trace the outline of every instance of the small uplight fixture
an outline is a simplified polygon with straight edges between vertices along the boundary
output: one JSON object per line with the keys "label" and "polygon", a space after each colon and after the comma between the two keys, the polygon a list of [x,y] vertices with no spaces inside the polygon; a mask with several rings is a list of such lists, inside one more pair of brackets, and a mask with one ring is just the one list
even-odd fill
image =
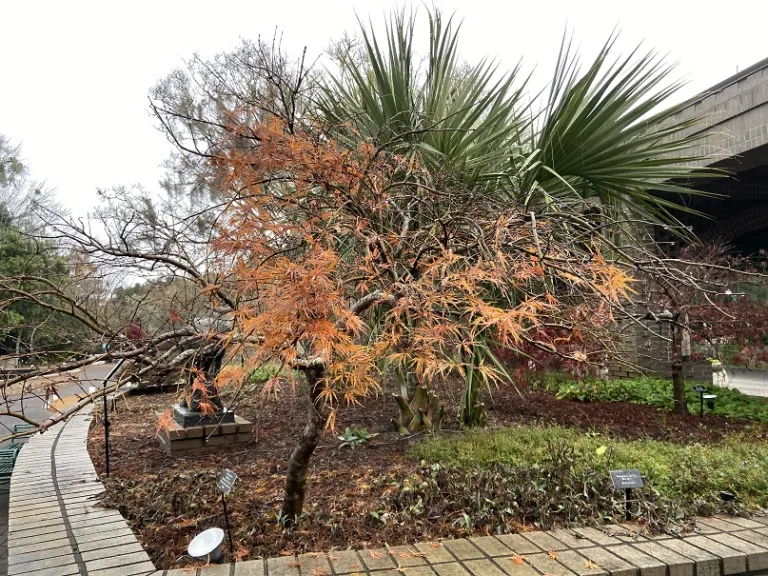
{"label": "small uplight fixture", "polygon": [[188,547],[188,554],[195,558],[203,560],[207,563],[212,563],[219,562],[223,557],[222,547],[224,532],[221,528],[216,527],[205,530],[196,536],[190,543]]}
{"label": "small uplight fixture", "polygon": [[718,395],[714,394],[703,394],[702,397],[703,399],[706,403],[707,407],[710,411],[714,410],[715,405],[715,401]]}

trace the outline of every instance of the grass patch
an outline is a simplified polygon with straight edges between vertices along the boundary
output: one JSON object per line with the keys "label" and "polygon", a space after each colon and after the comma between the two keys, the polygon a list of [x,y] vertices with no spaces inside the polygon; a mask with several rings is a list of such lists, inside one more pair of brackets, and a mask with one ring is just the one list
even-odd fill
{"label": "grass patch", "polygon": [[252,370],[248,377],[247,382],[250,384],[261,384],[271,379],[280,373],[280,369],[278,365],[272,364],[267,364],[269,365],[262,366],[256,369]]}
{"label": "grass patch", "polygon": [[[559,399],[586,401],[621,402],[644,404],[661,407],[671,410],[673,406],[672,384],[670,380],[641,377],[633,379],[593,379],[575,380],[565,375],[557,374],[546,374],[532,385],[550,391]],[[768,404],[765,399],[745,395],[738,390],[709,386],[710,392],[717,394],[713,415],[749,420],[768,424]],[[689,412],[696,414],[699,412],[699,395],[691,389],[692,384],[687,387],[686,394]],[[711,412],[705,407],[706,413]]]}
{"label": "grass patch", "polygon": [[739,436],[711,445],[694,444],[684,445],[652,440],[614,440],[600,434],[559,427],[521,426],[492,431],[472,431],[457,436],[429,439],[413,447],[410,454],[429,463],[438,463],[463,469],[490,469],[499,464],[508,466],[511,471],[538,470],[548,474],[557,454],[567,452],[569,473],[581,477],[588,475],[607,478],[610,469],[637,468],[646,478],[646,493],[676,502],[687,512],[707,513],[722,507],[718,492],[725,490],[736,494],[743,506],[755,508],[768,506],[768,484],[764,472],[768,467],[768,446]]}

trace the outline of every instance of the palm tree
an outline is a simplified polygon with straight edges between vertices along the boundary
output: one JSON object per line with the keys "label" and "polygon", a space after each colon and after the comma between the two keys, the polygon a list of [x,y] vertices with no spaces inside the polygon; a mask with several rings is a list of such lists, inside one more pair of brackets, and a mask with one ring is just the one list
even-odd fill
{"label": "palm tree", "polygon": [[338,71],[330,72],[321,92],[320,107],[326,118],[340,127],[339,133],[349,138],[369,138],[388,149],[415,156],[430,169],[459,177],[465,182],[490,187],[513,202],[539,211],[548,205],[599,200],[600,205],[621,205],[655,221],[674,222],[671,210],[683,209],[676,197],[692,193],[684,184],[695,175],[687,166],[694,159],[686,154],[696,136],[679,137],[679,133],[697,121],[674,122],[673,114],[687,103],[659,112],[659,108],[682,84],[667,82],[674,67],[667,66],[654,52],[633,51],[629,56],[611,61],[616,36],[610,38],[583,74],[577,55],[564,40],[549,90],[531,103],[526,94],[527,78],[520,78],[520,65],[504,74],[493,61],[484,60],[473,66],[464,65],[458,55],[459,26],[436,11],[428,11],[429,53],[422,68],[415,50],[416,16],[402,11],[393,14],[386,24],[386,37],[383,43],[361,23],[362,57],[342,53],[338,59]]}
{"label": "palm tree", "polygon": [[[458,182],[483,194],[545,216],[572,214],[595,219],[610,214],[614,222],[617,214],[651,223],[663,223],[684,231],[674,216],[674,210],[684,210],[679,198],[692,192],[684,184],[697,175],[687,167],[694,158],[687,155],[695,136],[679,137],[696,119],[676,122],[673,114],[687,103],[659,112],[660,108],[681,86],[668,80],[672,70],[654,52],[640,53],[639,48],[624,58],[612,59],[616,37],[611,37],[583,72],[569,42],[564,40],[548,91],[531,100],[526,96],[527,78],[521,78],[520,65],[505,74],[494,61],[484,60],[471,67],[459,60],[458,43],[460,27],[436,10],[428,12],[428,54],[421,65],[415,46],[418,39],[415,13],[395,12],[387,21],[383,40],[361,22],[361,53],[343,52],[337,57],[338,70],[329,73],[321,88],[319,102],[324,122],[337,126],[336,136],[351,143],[365,138],[388,150],[414,158],[436,180]],[[467,414],[481,414],[468,404],[477,401],[477,385],[487,385],[476,368],[481,362],[498,364],[489,346],[472,350],[465,369],[466,387],[461,414],[467,424]],[[413,220],[430,218],[430,214],[420,214],[417,205],[399,207]],[[413,388],[414,382],[401,382],[401,389]]]}
{"label": "palm tree", "polygon": [[495,62],[484,60],[471,68],[459,61],[457,48],[459,27],[454,27],[451,18],[446,23],[439,12],[429,13],[429,51],[425,70],[421,70],[414,47],[416,18],[399,11],[387,23],[385,49],[373,33],[361,25],[363,52],[361,59],[349,53],[339,55],[339,72],[329,75],[320,99],[321,108],[327,119],[343,128],[346,135],[353,138],[369,138],[392,151],[416,154],[423,163],[432,169],[481,178],[495,172],[506,171],[509,165],[509,148],[519,142],[527,122],[524,95],[525,81],[515,87],[520,67],[501,75]]}

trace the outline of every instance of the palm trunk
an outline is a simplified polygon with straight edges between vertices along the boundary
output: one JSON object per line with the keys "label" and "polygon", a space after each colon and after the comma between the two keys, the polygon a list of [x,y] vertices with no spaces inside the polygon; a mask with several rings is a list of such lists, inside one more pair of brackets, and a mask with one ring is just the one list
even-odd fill
{"label": "palm trunk", "polygon": [[310,400],[309,417],[296,446],[289,460],[285,486],[284,497],[281,509],[281,515],[285,523],[289,525],[294,523],[297,518],[302,512],[305,498],[310,459],[319,442],[322,432],[326,425],[328,417],[328,411],[323,405],[321,393],[325,385],[323,367],[312,367],[305,371],[307,379]]}

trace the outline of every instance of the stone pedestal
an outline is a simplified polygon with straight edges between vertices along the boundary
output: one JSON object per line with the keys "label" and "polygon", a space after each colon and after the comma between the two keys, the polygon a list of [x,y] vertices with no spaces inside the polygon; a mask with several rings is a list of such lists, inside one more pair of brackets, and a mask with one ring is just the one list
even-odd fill
{"label": "stone pedestal", "polygon": [[[157,436],[160,443],[166,453],[173,456],[179,456],[200,451],[207,448],[249,442],[253,426],[251,422],[237,416],[231,411],[227,411],[215,417],[203,417],[198,413],[194,413],[176,406],[174,412],[174,421],[171,426],[161,429]],[[187,421],[190,425],[182,425]]]}
{"label": "stone pedestal", "polygon": [[215,424],[235,423],[235,418],[234,411],[224,409],[224,411],[209,416],[205,416],[200,412],[193,411],[188,408],[179,406],[178,404],[174,406],[174,412],[173,417],[176,423],[185,428],[193,426],[203,426]]}

